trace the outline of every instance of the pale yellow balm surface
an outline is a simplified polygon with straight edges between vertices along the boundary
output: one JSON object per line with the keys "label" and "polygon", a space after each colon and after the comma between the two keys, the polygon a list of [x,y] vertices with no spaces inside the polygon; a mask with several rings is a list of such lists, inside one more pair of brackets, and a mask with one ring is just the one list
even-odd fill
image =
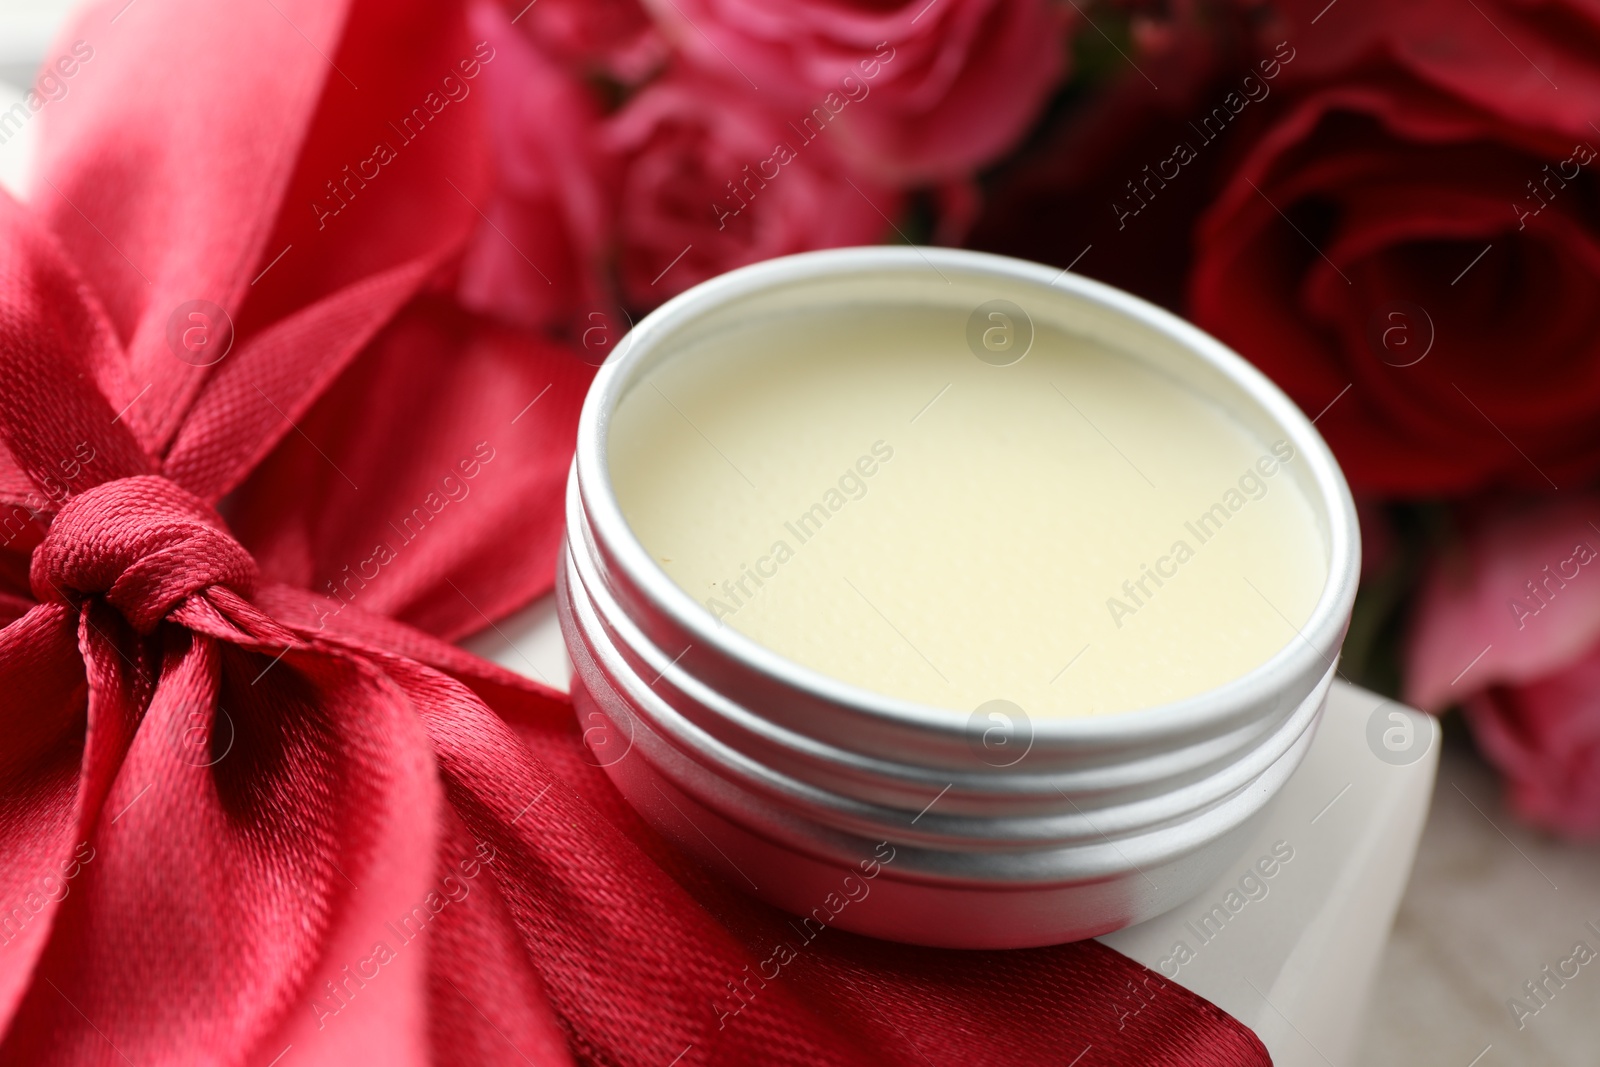
{"label": "pale yellow balm surface", "polygon": [[991,699],[1012,701],[1034,717],[1100,715],[1151,706],[1196,694],[1247,673],[1297,638],[1325,585],[1326,549],[1310,506],[1292,476],[1301,459],[1285,442],[1259,441],[1217,406],[1138,360],[1041,327],[1025,357],[1008,367],[986,364],[969,349],[965,314],[907,307],[773,319],[718,336],[666,361],[624,397],[609,433],[609,463],[623,513],[642,544],[671,578],[725,624],[795,662],[872,691],[967,713]]}

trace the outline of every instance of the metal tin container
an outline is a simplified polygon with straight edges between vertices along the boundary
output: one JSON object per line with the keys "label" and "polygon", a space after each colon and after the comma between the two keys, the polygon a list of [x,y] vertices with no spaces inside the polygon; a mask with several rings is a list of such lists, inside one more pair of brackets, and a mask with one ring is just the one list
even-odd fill
{"label": "metal tin container", "polygon": [[[683,293],[645,318],[600,371],[584,406],[567,499],[567,540],[558,569],[558,616],[576,669],[572,693],[590,750],[631,803],[659,830],[756,895],[813,922],[909,943],[978,948],[1037,946],[1095,936],[1153,917],[1191,898],[1235,861],[1259,814],[1305,755],[1324,705],[1357,588],[1359,537],[1349,490],[1328,448],[1303,414],[1257,370],[1205,333],[1133,296],[1078,276],[1009,258],[948,249],[875,246],[808,253],[736,270]],[[789,661],[719,622],[660,569],[629,528],[609,481],[606,435],[619,401],[658,367],[716,331],[775,315],[890,304],[973,308],[996,299],[1011,301],[1031,317],[1158,368],[1227,410],[1262,440],[1286,439],[1303,459],[1292,472],[1324,536],[1328,573],[1321,597],[1295,640],[1248,674],[1189,699],[1100,718],[1029,720],[981,710],[973,716],[871,693]]]}

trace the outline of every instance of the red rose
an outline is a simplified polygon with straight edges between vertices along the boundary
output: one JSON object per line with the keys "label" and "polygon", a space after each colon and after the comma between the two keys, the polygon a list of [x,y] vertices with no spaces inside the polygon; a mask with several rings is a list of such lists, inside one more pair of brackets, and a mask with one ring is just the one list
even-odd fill
{"label": "red rose", "polygon": [[525,326],[583,329],[592,313],[610,315],[613,301],[609,299],[602,260],[611,227],[606,160],[595,144],[600,112],[587,89],[514,28],[500,9],[482,4],[473,11],[473,26],[493,47],[494,59],[482,67],[482,89],[488,105],[496,186],[494,198],[480,205],[480,222],[468,246],[462,266],[459,291],[463,304]]}
{"label": "red rose", "polygon": [[762,94],[783,109],[784,119],[831,129],[854,164],[898,183],[935,182],[961,177],[1007,151],[1027,131],[1064,68],[1066,7],[1049,0],[912,0],[886,3],[845,0],[647,0],[674,35],[676,45],[705,71]]}
{"label": "red rose", "polygon": [[1496,686],[1471,699],[1466,706],[1467,718],[1483,751],[1508,779],[1510,804],[1522,819],[1575,839],[1600,839],[1600,648],[1595,648],[1584,658],[1564,670],[1520,687]]}
{"label": "red rose", "polygon": [[624,294],[631,305],[644,308],[729,269],[772,257],[819,248],[872,243],[882,238],[899,207],[896,195],[861,176],[850,177],[828,139],[790,124],[758,105],[750,91],[677,70],[647,87],[613,118],[603,136],[623,172],[618,204],[619,270]]}
{"label": "red rose", "polygon": [[[1247,86],[1196,120],[1193,149],[1207,153],[1213,125],[1232,138],[1237,165],[1198,225],[1189,291],[1192,318],[1255,361],[1318,420],[1356,489],[1389,494],[1459,493],[1487,486],[1562,486],[1600,474],[1600,184],[1600,133],[1589,121],[1600,114],[1600,12],[1575,2],[1450,4],[1291,0],[1268,61],[1279,69],[1271,104],[1254,104]],[[1126,201],[1164,197],[1159,181]],[[1254,80],[1266,86],[1268,66]]]}

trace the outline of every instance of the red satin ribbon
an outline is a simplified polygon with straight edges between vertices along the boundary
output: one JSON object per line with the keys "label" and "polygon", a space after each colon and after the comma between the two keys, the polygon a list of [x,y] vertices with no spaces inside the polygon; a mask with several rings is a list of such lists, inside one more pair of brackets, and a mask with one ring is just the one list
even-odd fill
{"label": "red satin ribbon", "polygon": [[[1219,1009],[1095,942],[1031,951],[962,954],[879,943],[830,929],[805,941],[781,914],[743,897],[660,842],[588,761],[564,696],[445,644],[547,590],[560,529],[560,487],[588,369],[565,351],[470,318],[424,289],[461,248],[486,189],[482,119],[463,101],[432,141],[361,192],[331,237],[305,202],[351,152],[472,49],[461,10],[418,1],[360,6],[305,0],[220,8],[203,0],[147,0],[133,9],[96,8],[76,30],[96,46],[44,145],[41,188],[29,210],[0,196],[0,697],[0,1063],[100,1064],[884,1064],[1267,1064],[1258,1040]],[[229,309],[238,330],[226,360],[200,367],[167,343],[173,309],[199,298]]]}

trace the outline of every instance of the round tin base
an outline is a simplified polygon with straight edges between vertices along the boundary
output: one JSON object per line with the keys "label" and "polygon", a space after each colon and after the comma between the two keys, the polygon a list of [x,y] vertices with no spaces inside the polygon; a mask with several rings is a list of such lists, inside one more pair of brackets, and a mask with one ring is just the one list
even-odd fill
{"label": "round tin base", "polygon": [[[1042,947],[1095,937],[1151,919],[1187,902],[1238,861],[1264,813],[1265,808],[1222,836],[1183,856],[1149,869],[1132,870],[1090,882],[1041,886],[1009,886],[928,881],[903,877],[908,847],[861,841],[859,861],[853,866],[817,857],[767,840],[700,803],[641,758],[624,758],[603,768],[630,804],[660,833],[722,875],[728,883],[795,915],[804,928],[835,926],[859,934],[911,944],[942,948],[991,949]],[[575,675],[571,693],[581,721],[594,722],[595,713],[610,721],[602,706]]]}

